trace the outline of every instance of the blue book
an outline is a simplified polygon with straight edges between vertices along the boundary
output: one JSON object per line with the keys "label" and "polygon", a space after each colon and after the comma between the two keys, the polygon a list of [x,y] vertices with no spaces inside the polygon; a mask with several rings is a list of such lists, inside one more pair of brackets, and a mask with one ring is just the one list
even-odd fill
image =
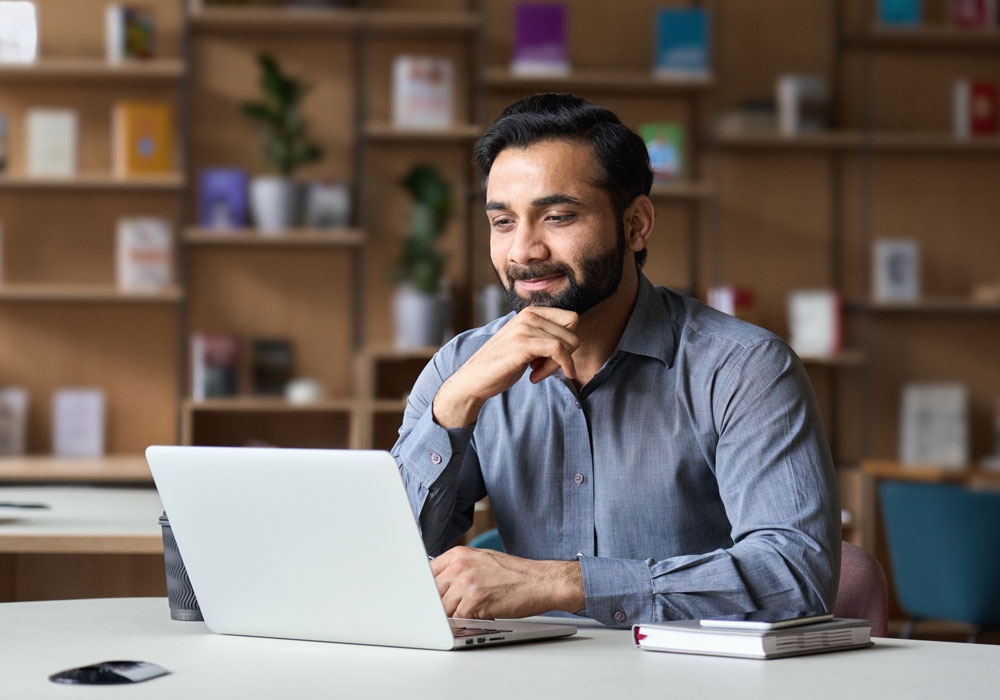
{"label": "blue book", "polygon": [[878,0],[877,7],[877,20],[880,25],[893,26],[916,26],[922,22],[922,0]]}
{"label": "blue book", "polygon": [[656,39],[654,53],[655,72],[659,75],[666,77],[681,75],[685,76],[707,74],[710,69],[709,38],[709,19],[707,11],[702,8],[672,8],[658,8],[656,12]]}
{"label": "blue book", "polygon": [[199,222],[202,227],[221,230],[244,228],[248,224],[247,175],[243,170],[235,168],[212,168],[201,171],[199,186]]}

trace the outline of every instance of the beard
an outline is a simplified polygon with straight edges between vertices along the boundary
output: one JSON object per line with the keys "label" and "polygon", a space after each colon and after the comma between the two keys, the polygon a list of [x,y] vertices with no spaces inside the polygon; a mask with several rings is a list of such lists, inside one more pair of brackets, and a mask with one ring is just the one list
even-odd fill
{"label": "beard", "polygon": [[[619,223],[618,245],[592,257],[584,258],[580,263],[580,280],[569,265],[562,263],[542,263],[531,266],[524,266],[509,264],[505,267],[506,284],[494,265],[493,269],[515,314],[528,306],[552,307],[572,311],[581,315],[614,294],[620,285],[622,279],[625,256],[625,245],[624,226]],[[564,290],[554,295],[544,291],[533,291],[525,298],[515,291],[515,281],[541,278],[554,275],[564,275],[568,283]]]}

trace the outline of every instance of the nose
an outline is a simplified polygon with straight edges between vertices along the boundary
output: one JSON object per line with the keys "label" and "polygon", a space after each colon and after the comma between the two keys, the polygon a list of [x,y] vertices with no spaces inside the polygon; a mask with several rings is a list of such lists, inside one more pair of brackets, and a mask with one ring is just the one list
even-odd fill
{"label": "nose", "polygon": [[542,234],[538,227],[531,221],[521,221],[517,226],[507,254],[507,261],[522,265],[526,265],[534,261],[544,260],[548,257],[549,253]]}

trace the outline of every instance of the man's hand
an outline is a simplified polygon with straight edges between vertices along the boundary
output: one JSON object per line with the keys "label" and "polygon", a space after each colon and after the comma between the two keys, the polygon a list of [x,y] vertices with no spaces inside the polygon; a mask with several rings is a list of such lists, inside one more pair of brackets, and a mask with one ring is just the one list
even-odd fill
{"label": "man's hand", "polygon": [[575,331],[579,318],[576,313],[556,308],[531,306],[522,310],[481,347],[469,360],[441,385],[431,407],[435,421],[446,429],[469,425],[475,421],[484,402],[508,389],[519,380],[528,366],[532,369],[530,379],[534,384],[552,375],[561,367],[566,377],[572,379],[576,377],[572,354],[580,344]]}
{"label": "man's hand", "polygon": [[432,560],[430,564],[448,616],[473,619],[526,617],[554,610],[577,612],[586,607],[581,569],[578,561],[538,561],[519,558],[492,550],[456,547]]}

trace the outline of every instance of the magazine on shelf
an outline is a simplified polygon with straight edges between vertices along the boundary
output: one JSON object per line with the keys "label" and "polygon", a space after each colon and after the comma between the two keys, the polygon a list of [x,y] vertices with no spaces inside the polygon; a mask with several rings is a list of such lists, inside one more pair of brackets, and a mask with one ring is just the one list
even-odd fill
{"label": "magazine on shelf", "polygon": [[173,237],[171,224],[168,220],[158,217],[124,217],[119,219],[117,227],[117,278],[119,288],[125,291],[138,292],[156,292],[164,290],[171,284],[173,277]]}
{"label": "magazine on shelf", "polygon": [[700,76],[708,76],[710,69],[709,29],[709,17],[705,8],[669,8],[663,7],[656,10],[656,31],[654,65],[654,75],[664,78]]}
{"label": "magazine on shelf", "polygon": [[923,12],[923,0],[877,0],[877,20],[879,24],[884,26],[911,27],[917,26],[922,22]]}
{"label": "magazine on shelf", "polygon": [[453,124],[454,65],[447,57],[412,55],[400,55],[395,58],[393,65],[393,122],[396,127],[419,129],[446,129]]}
{"label": "magazine on shelf", "polygon": [[0,63],[31,63],[36,60],[38,51],[38,14],[35,2],[20,2],[0,1]]}
{"label": "magazine on shelf", "polygon": [[191,338],[191,358],[192,398],[196,401],[202,401],[207,399],[231,397],[238,393],[238,373],[239,339],[233,335],[221,333],[194,333]]}
{"label": "magazine on shelf", "polygon": [[908,383],[902,388],[900,419],[900,460],[903,464],[936,466],[961,470],[969,464],[969,435],[968,390],[964,385],[956,383]]}
{"label": "magazine on shelf", "polygon": [[199,224],[205,228],[221,231],[243,228],[248,225],[248,179],[245,171],[237,168],[209,168],[201,171],[199,178],[199,199],[198,204]]}
{"label": "magazine on shelf", "polygon": [[919,243],[912,239],[876,239],[873,244],[873,279],[872,286],[874,302],[901,302],[910,303],[919,301],[921,294],[921,260]]}
{"label": "magazine on shelf", "polygon": [[251,341],[251,370],[252,390],[255,395],[266,396],[279,396],[284,395],[286,386],[292,379],[294,366],[294,355],[291,341],[283,338],[258,338]]}
{"label": "magazine on shelf", "polygon": [[155,55],[155,43],[156,25],[153,10],[144,7],[113,3],[106,6],[105,19],[106,58],[111,63],[119,63],[126,60],[149,59]]}
{"label": "magazine on shelf", "polygon": [[962,79],[955,82],[953,93],[953,131],[956,138],[965,139],[975,136],[995,136],[998,131],[998,93],[996,84],[986,81],[973,81]]}
{"label": "magazine on shelf", "polygon": [[997,0],[946,0],[947,15],[949,24],[953,26],[965,29],[988,29],[995,28],[997,24]]}
{"label": "magazine on shelf", "polygon": [[568,8],[562,3],[518,2],[514,8],[514,24],[510,66],[513,73],[527,76],[538,75],[542,76],[567,75],[570,71],[568,46],[567,17]]}
{"label": "magazine on shelf", "polygon": [[29,399],[28,391],[22,387],[5,387],[0,389],[0,455],[7,456],[25,455],[27,449],[27,434]]}
{"label": "magazine on shelf", "polygon": [[105,450],[106,400],[105,392],[98,388],[65,388],[54,390],[52,400],[52,452],[57,457],[97,457],[103,455]]}
{"label": "magazine on shelf", "polygon": [[33,108],[26,111],[25,122],[27,161],[27,173],[32,176],[51,177],[71,177],[76,175],[78,166],[78,116],[76,111],[69,109],[43,108]]}
{"label": "magazine on shelf", "polygon": [[793,350],[802,358],[831,358],[841,351],[842,343],[842,305],[839,293],[831,289],[807,289],[790,291],[788,298],[788,312],[789,342]]}
{"label": "magazine on shelf", "polygon": [[682,124],[671,122],[660,122],[639,124],[639,133],[647,147],[655,183],[663,183],[673,181],[683,177],[684,169],[684,128]]}
{"label": "magazine on shelf", "polygon": [[170,174],[174,172],[174,126],[173,113],[169,104],[157,102],[137,102],[128,101],[116,103],[113,109],[112,127],[113,133],[113,161],[115,174],[119,177]]}

